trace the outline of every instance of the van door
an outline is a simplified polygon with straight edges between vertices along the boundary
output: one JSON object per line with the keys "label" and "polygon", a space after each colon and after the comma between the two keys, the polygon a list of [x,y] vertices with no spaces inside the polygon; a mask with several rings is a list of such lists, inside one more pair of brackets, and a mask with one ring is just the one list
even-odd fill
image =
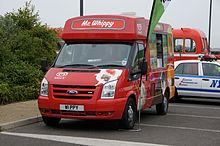
{"label": "van door", "polygon": [[139,91],[139,81],[141,76],[141,70],[140,65],[143,61],[144,53],[144,44],[140,43],[135,43],[134,51],[131,53],[134,54],[133,59],[131,64],[130,73],[130,77],[129,77],[132,82],[133,80],[134,85],[137,87],[138,87],[137,89],[140,95],[140,98],[138,98],[138,100],[140,99],[140,101],[137,102],[140,103],[140,106],[137,106],[143,108],[147,102],[147,92],[146,92],[148,88],[149,84],[147,83],[148,81],[145,75],[142,76],[141,91]]}

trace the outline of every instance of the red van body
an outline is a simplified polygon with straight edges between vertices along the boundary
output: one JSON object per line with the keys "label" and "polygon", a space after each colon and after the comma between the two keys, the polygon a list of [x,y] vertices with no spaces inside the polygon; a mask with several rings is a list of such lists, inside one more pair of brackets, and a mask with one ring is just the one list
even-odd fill
{"label": "red van body", "polygon": [[201,31],[197,29],[187,28],[182,28],[178,29],[174,29],[172,30],[174,41],[174,51],[175,61],[180,60],[187,60],[194,59],[196,60],[200,58],[206,54],[207,56],[209,52],[210,52],[208,46],[207,38],[204,32]]}
{"label": "red van body", "polygon": [[[142,17],[133,17],[113,15],[92,15],[73,18],[67,20],[62,33],[62,38],[65,42],[65,44],[59,53],[54,63],[46,74],[41,84],[41,91],[38,100],[39,109],[46,125],[53,125],[58,123],[61,118],[93,119],[100,120],[120,120],[125,128],[133,128],[137,111],[146,109],[156,104],[157,114],[166,114],[168,106],[168,100],[174,96],[174,65],[172,29],[170,25],[162,23],[158,24],[150,38],[149,43],[146,42],[146,37],[148,25],[148,21]],[[147,62],[147,72],[141,76],[141,67],[144,63],[142,62]],[[140,83],[140,76],[142,79]]]}

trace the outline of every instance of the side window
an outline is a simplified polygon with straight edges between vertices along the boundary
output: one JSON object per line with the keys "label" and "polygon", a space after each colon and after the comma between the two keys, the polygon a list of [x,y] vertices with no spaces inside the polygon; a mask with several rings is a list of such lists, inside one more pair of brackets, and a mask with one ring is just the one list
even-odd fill
{"label": "side window", "polygon": [[195,53],[196,51],[196,44],[194,40],[192,40],[192,48]]}
{"label": "side window", "polygon": [[165,67],[168,63],[168,39],[167,35],[163,35],[163,53],[164,59],[163,57],[164,61],[164,62]]}
{"label": "side window", "polygon": [[185,52],[196,52],[196,45],[194,40],[190,39],[185,39]]}
{"label": "side window", "polygon": [[215,64],[207,63],[203,63],[202,65],[203,71],[203,75],[206,76],[220,76],[220,66]]}
{"label": "side window", "polygon": [[190,75],[198,75],[198,63],[185,63],[183,67],[183,74]]}
{"label": "side window", "polygon": [[137,44],[135,47],[134,56],[132,64],[132,73],[136,73],[138,70],[138,49]]}
{"label": "side window", "polygon": [[[167,35],[158,34],[152,33],[149,40],[149,45],[150,59],[151,69],[161,68],[165,66],[168,62],[168,40]],[[171,54],[172,56],[172,51]]]}
{"label": "side window", "polygon": [[175,72],[175,74],[179,74],[192,75],[198,75],[198,63],[183,63],[181,64],[180,64],[176,67]]}
{"label": "side window", "polygon": [[163,56],[163,44],[161,43],[163,43],[162,39],[163,39],[161,34],[156,34],[156,39],[157,53],[157,67],[159,68],[164,67]]}
{"label": "side window", "polygon": [[149,46],[150,58],[151,69],[153,69],[157,68],[157,53],[156,38],[156,34],[154,33],[153,32],[150,36],[149,42]]}
{"label": "side window", "polygon": [[174,39],[174,52],[182,52],[183,44],[183,39]]}
{"label": "side window", "polygon": [[136,45],[134,55],[135,53],[134,58],[132,64],[132,73],[136,73],[140,71],[140,63],[143,59],[144,55],[144,45],[143,44],[139,44],[137,43]]}
{"label": "side window", "polygon": [[138,46],[139,50],[138,54],[140,62],[141,61],[142,61],[144,57],[144,45],[139,43]]}

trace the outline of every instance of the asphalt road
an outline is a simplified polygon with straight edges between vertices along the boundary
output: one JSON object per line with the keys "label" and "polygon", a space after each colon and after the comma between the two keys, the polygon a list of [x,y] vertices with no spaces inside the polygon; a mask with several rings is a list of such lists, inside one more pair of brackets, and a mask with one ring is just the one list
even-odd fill
{"label": "asphalt road", "polygon": [[[144,111],[141,115],[141,123],[140,125],[141,131],[129,131],[118,129],[116,128],[115,123],[103,121],[91,121],[69,120],[62,120],[58,127],[46,127],[42,122],[17,128],[11,130],[6,132],[0,133],[0,146],[5,146],[14,145],[18,146],[33,145],[31,146],[46,145],[56,146],[65,145],[81,145],[112,146],[116,145],[125,146],[157,145],[175,145],[179,146],[183,145],[202,146],[220,146],[220,100],[214,100],[210,101],[204,100],[184,99],[177,103],[170,103],[169,112],[166,116],[160,116],[156,115],[155,108],[153,107],[149,110]],[[137,124],[135,128],[137,129]]]}

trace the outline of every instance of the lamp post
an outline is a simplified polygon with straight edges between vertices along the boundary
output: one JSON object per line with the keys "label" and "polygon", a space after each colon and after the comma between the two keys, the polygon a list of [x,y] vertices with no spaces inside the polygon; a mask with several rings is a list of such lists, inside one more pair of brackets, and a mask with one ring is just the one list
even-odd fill
{"label": "lamp post", "polygon": [[83,0],[80,0],[80,16],[83,16]]}
{"label": "lamp post", "polygon": [[209,18],[209,35],[208,39],[209,45],[209,51],[211,47],[211,32],[212,18],[212,0],[210,0],[210,5]]}

